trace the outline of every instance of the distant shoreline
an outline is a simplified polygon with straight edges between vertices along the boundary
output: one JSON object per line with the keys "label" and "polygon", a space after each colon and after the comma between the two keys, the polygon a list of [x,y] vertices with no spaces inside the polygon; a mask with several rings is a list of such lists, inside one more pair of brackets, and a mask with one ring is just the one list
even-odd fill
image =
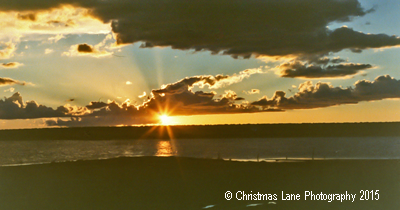
{"label": "distant shoreline", "polygon": [[125,127],[84,127],[62,128],[26,129],[6,130],[0,130],[0,140],[94,140],[139,139],[173,139],[196,138],[280,138],[315,137],[377,137],[400,136],[400,122],[375,122],[371,123],[314,123],[292,124],[254,124],[232,125],[194,125],[172,126],[157,126]]}

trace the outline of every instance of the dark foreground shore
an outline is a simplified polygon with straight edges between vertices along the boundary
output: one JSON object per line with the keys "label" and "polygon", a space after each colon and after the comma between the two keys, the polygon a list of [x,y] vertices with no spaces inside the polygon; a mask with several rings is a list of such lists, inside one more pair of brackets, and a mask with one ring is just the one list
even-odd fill
{"label": "dark foreground shore", "polygon": [[[122,158],[106,160],[83,161],[37,165],[5,167],[0,167],[0,209],[14,209],[18,210],[33,209],[47,210],[60,209],[70,210],[107,209],[221,209],[372,209],[400,209],[400,160],[329,160],[297,162],[240,162],[204,159],[168,157],[139,157],[137,158]],[[356,194],[355,201],[305,201],[305,191],[311,191],[315,194],[349,194]],[[238,201],[235,195],[239,190],[248,194],[276,194],[277,200],[269,201]],[[284,194],[300,194],[300,200],[289,201],[282,199],[282,190]],[[374,200],[369,192],[369,200],[361,200],[361,190],[373,190]],[[224,195],[228,191],[232,192],[233,198],[227,202]],[[378,193],[380,198],[376,201]]]}

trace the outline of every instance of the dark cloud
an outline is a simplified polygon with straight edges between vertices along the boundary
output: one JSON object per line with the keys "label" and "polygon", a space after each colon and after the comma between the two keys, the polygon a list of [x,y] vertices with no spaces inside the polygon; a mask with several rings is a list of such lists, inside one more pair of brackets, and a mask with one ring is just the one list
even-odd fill
{"label": "dark cloud", "polygon": [[[294,61],[282,64],[276,68],[278,72],[277,72],[281,77],[300,78],[333,78],[344,77],[357,74],[366,69],[372,68],[372,65],[368,64],[360,64],[348,63],[332,65],[315,65],[298,61]],[[324,64],[327,59],[323,60],[319,60],[319,62]],[[339,62],[339,59],[337,59],[332,62]]]}
{"label": "dark cloud", "polygon": [[91,102],[90,103],[90,104],[86,106],[87,108],[91,110],[96,109],[98,109],[108,106],[108,104],[104,102],[99,101],[97,102],[93,102],[95,101]]}
{"label": "dark cloud", "polygon": [[247,69],[235,74],[230,76],[226,75],[221,75],[211,76],[213,75],[199,76],[187,77],[175,83],[169,84],[162,88],[157,90],[153,90],[153,93],[163,94],[174,94],[185,91],[187,88],[191,89],[195,85],[202,87],[208,85],[211,89],[224,87],[224,86],[240,82],[244,79],[249,77],[254,74],[258,74],[265,73],[260,69]]}
{"label": "dark cloud", "polygon": [[285,97],[286,93],[282,91],[276,91],[274,95],[271,99],[264,97],[257,101],[251,103],[251,105],[272,108],[278,108],[286,110],[291,109],[308,109],[326,107],[344,104],[356,104],[362,101],[369,101],[393,98],[400,98],[400,81],[393,78],[388,75],[378,77],[373,81],[361,80],[356,82],[354,88],[350,87],[348,88],[334,87],[326,83],[318,82],[315,86],[309,81],[304,83],[299,86],[298,91],[293,97]]}
{"label": "dark cloud", "polygon": [[19,66],[23,65],[23,64],[16,62],[10,62],[8,63],[1,63],[0,65],[5,68],[15,68]]}
{"label": "dark cloud", "polygon": [[261,111],[254,107],[248,106],[245,104],[235,104],[236,101],[244,100],[244,98],[240,97],[233,91],[227,91],[217,99],[214,98],[216,94],[215,92],[209,92],[197,91],[195,92],[192,90],[195,85],[201,87],[208,85],[210,89],[222,87],[234,83],[239,82],[253,74],[262,73],[261,69],[248,69],[236,74],[229,76],[220,75],[214,76],[209,75],[207,76],[194,76],[185,78],[177,82],[166,85],[161,88],[152,91],[152,98],[144,103],[143,107],[153,112],[160,113],[166,112],[170,115],[214,114],[221,113],[236,113],[257,112]]}
{"label": "dark cloud", "polygon": [[329,38],[324,44],[325,49],[321,49],[321,52],[337,52],[343,49],[350,49],[354,52],[360,52],[365,49],[372,48],[379,48],[384,47],[395,46],[400,44],[400,38],[396,36],[391,36],[384,34],[366,34],[361,32],[355,31],[353,29],[345,27],[340,28],[335,30],[329,33]]}
{"label": "dark cloud", "polygon": [[36,21],[36,14],[34,13],[27,13],[25,14],[18,14],[17,18],[23,20]]}
{"label": "dark cloud", "polygon": [[56,120],[49,120],[45,122],[49,126],[106,126],[127,125],[140,124],[153,123],[157,123],[159,119],[155,112],[150,112],[147,108],[133,105],[127,102],[120,104],[114,101],[106,103],[104,102],[91,102],[86,108],[91,110],[91,111],[81,116],[77,117],[73,117],[69,120],[64,120],[60,119]]}
{"label": "dark cloud", "polygon": [[85,43],[81,44],[73,45],[71,46],[69,51],[67,52],[65,52],[61,55],[72,56],[90,56],[99,58],[100,57],[104,56],[108,56],[112,55],[112,53],[106,50],[99,48],[104,48],[104,45],[103,45],[105,41],[110,39],[111,35],[109,36],[107,36],[105,40],[97,45],[93,46]]}
{"label": "dark cloud", "polygon": [[11,62],[9,63],[2,63],[1,65],[4,67],[13,67],[17,64],[15,62]]}
{"label": "dark cloud", "polygon": [[262,55],[282,55],[312,53],[318,51],[314,45],[318,39],[327,39],[329,31],[325,31],[325,26],[331,21],[348,21],[353,16],[362,16],[366,14],[357,1],[317,1],[313,0],[299,1],[288,0],[284,1],[230,1],[226,0],[212,1],[189,1],[177,0],[160,3],[155,0],[151,0],[144,3],[132,4],[132,9],[138,12],[125,13],[116,18],[111,15],[107,9],[103,8],[93,11],[96,15],[106,20],[118,19],[112,23],[113,32],[117,33],[117,43],[130,43],[141,41],[146,43],[141,47],[168,46],[178,49],[210,50],[214,53],[222,52],[236,57],[241,56],[248,58],[251,54]]}
{"label": "dark cloud", "polygon": [[[177,49],[183,49],[208,50],[214,53],[222,52],[236,57],[241,56],[248,59],[251,55],[268,55],[273,56],[313,54],[325,54],[350,48],[359,49],[374,47],[392,46],[400,44],[400,40],[382,36],[361,34],[350,29],[346,31],[342,29],[330,30],[326,28],[327,24],[335,21],[340,22],[349,21],[353,16],[364,16],[367,12],[362,9],[358,1],[354,0],[346,1],[339,1],[335,0],[327,1],[308,0],[302,1],[287,0],[283,1],[230,1],[226,0],[212,1],[192,1],[174,0],[161,3],[154,0],[144,2],[137,1],[131,5],[132,12],[115,15],[111,13],[109,9],[101,7],[94,10],[94,14],[104,20],[113,20],[112,29],[117,35],[117,42],[121,44],[141,41],[146,43],[141,47],[168,46]],[[356,45],[340,38],[344,33],[355,38],[348,37],[352,40],[362,38]],[[377,42],[370,47],[368,41]]]}
{"label": "dark cloud", "polygon": [[213,99],[215,93],[208,93],[201,91],[193,92],[187,89],[184,91],[175,92],[175,91],[159,93],[155,90],[154,93],[154,97],[151,98],[143,104],[139,106],[132,105],[128,103],[119,104],[113,101],[108,103],[100,102],[96,103],[92,102],[88,107],[93,110],[91,113],[81,117],[75,117],[70,120],[52,120],[46,121],[46,124],[50,126],[99,126],[122,125],[127,125],[153,123],[157,123],[160,121],[159,116],[166,114],[170,116],[179,115],[188,115],[224,113],[235,113],[258,112],[261,110],[258,108],[235,104],[235,101],[242,99],[236,96],[236,97],[227,98],[223,97],[219,99]]}
{"label": "dark cloud", "polygon": [[160,89],[154,90],[151,92],[154,94],[178,94],[186,91],[192,88],[195,84],[200,85],[208,85],[212,87],[217,84],[218,81],[224,80],[229,78],[229,76],[218,75],[214,77],[214,76],[209,75],[211,76],[199,76],[187,77],[177,82],[169,84],[164,87]]}
{"label": "dark cloud", "polygon": [[12,95],[12,96],[8,98],[4,98],[4,100],[0,100],[0,119],[30,119],[35,118],[58,117],[64,117],[80,115],[87,113],[86,109],[82,108],[67,106],[61,106],[56,109],[53,109],[39,104],[34,101],[23,102],[21,95],[17,92]]}
{"label": "dark cloud", "polygon": [[21,85],[25,85],[28,83],[19,81],[9,78],[1,78],[0,76],[0,86],[8,85],[12,85],[16,84]]}
{"label": "dark cloud", "polygon": [[117,36],[117,43],[122,44],[143,42],[142,47],[169,46],[175,49],[183,49],[206,50],[216,53],[220,52],[236,57],[240,56],[246,58],[252,55],[263,55],[276,56],[293,55],[300,56],[305,55],[326,54],[346,49],[350,49],[355,52],[359,52],[364,49],[386,47],[399,45],[400,41],[397,37],[380,34],[365,34],[346,27],[332,30],[326,28],[330,23],[350,21],[354,17],[363,16],[373,10],[365,11],[357,0],[321,0],[271,0],[267,1],[253,0],[217,0],[213,1],[195,0],[191,1],[181,0],[170,0],[166,1],[152,0],[125,0],[113,1],[91,0],[69,0],[47,1],[20,0],[8,1],[2,0],[0,4],[0,10],[12,10],[23,11],[40,10],[52,8],[67,4],[83,7],[90,9],[90,14],[100,19],[104,22],[111,22],[112,30]]}
{"label": "dark cloud", "polygon": [[93,53],[94,51],[93,47],[90,45],[83,43],[85,44],[79,44],[77,47],[77,51],[81,53]]}
{"label": "dark cloud", "polygon": [[[102,116],[118,116],[122,117],[126,116],[133,117],[142,117],[146,116],[147,112],[147,111],[143,109],[138,109],[142,107],[140,107],[130,104],[130,102],[125,102],[121,104],[121,105],[114,101],[107,103],[102,107],[104,108],[97,109],[99,108],[93,109],[94,107],[93,106],[88,109],[92,109],[92,113],[87,115],[90,116],[97,116],[95,117]],[[92,105],[95,102],[91,102]],[[90,104],[89,106],[86,107],[90,107]]]}
{"label": "dark cloud", "polygon": [[219,85],[227,80],[233,79],[231,76],[225,76],[219,75],[215,77],[211,76],[197,76],[183,79],[175,83],[169,84],[160,89],[154,90],[152,92],[153,97],[142,106],[157,113],[161,113],[166,112],[170,115],[189,115],[200,114],[233,113],[258,112],[260,110],[254,107],[240,104],[235,104],[235,101],[242,100],[244,99],[237,96],[237,94],[232,91],[228,91],[218,99],[214,99],[216,92],[208,92],[199,91],[193,92],[192,89],[195,85],[209,85],[211,88]]}
{"label": "dark cloud", "polygon": [[66,22],[57,20],[51,20],[46,22],[48,23],[46,24],[52,25],[54,27],[65,27],[74,26],[75,24],[75,22],[71,20],[67,20]]}

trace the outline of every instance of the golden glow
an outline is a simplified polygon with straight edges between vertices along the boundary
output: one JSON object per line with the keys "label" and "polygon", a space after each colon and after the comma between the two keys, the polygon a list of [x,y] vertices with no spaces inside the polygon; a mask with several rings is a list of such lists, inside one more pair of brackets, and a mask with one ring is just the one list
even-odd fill
{"label": "golden glow", "polygon": [[173,122],[172,118],[166,115],[163,115],[159,116],[162,126],[163,125],[169,125],[173,124]]}
{"label": "golden glow", "polygon": [[[324,108],[315,109],[293,110],[282,112],[247,113],[239,114],[228,114],[220,115],[221,114],[208,115],[174,116],[174,120],[175,124],[184,125],[202,125],[206,124],[210,125],[223,124],[247,124],[270,123],[322,123],[365,122],[391,122],[400,120],[400,109],[394,107],[400,106],[400,100],[381,100],[383,101],[363,102],[356,105],[347,105],[335,106]],[[386,109],[394,110],[391,112],[379,112],[378,109]]]}
{"label": "golden glow", "polygon": [[[107,34],[111,32],[111,24],[106,23],[90,15],[90,9],[71,6],[60,6],[62,7],[44,10],[38,12],[34,11],[23,12],[21,13],[13,11],[7,12],[0,12],[0,17],[2,21],[0,24],[0,39],[12,36],[19,36],[23,34],[85,34],[89,33],[94,34]],[[33,15],[31,19],[27,18],[23,19],[20,15],[24,16]],[[58,41],[54,39],[47,42],[50,43]]]}

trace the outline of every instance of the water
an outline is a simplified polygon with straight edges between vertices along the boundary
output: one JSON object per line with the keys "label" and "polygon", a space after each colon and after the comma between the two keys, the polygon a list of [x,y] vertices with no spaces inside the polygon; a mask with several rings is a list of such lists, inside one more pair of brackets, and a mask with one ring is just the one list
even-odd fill
{"label": "water", "polygon": [[149,139],[135,140],[62,140],[0,141],[0,166],[32,164],[40,164],[45,163],[84,160],[106,159],[120,157],[153,156],[172,156],[206,158],[218,158],[237,160],[247,160],[294,159],[310,159],[313,157],[316,159],[400,159],[400,137],[370,137],[344,138],[330,137],[328,138],[260,138],[238,139],[188,139],[166,140],[153,140]]}

